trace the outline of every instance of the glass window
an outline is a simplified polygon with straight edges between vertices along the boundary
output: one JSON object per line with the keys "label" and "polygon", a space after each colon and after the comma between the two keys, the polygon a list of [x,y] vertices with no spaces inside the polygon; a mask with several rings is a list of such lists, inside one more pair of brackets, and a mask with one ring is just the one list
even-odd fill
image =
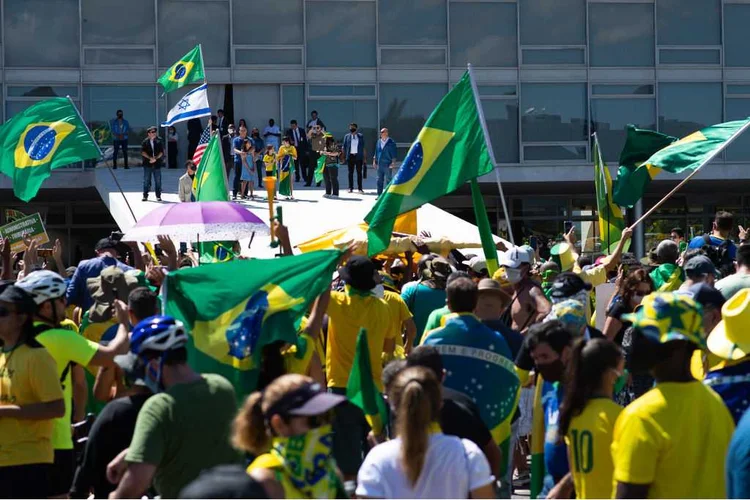
{"label": "glass window", "polygon": [[225,2],[214,2],[204,5],[199,3],[181,0],[158,0],[159,52],[159,60],[160,66],[167,67],[177,61],[196,45],[201,42],[205,67],[229,67],[229,4]]}
{"label": "glass window", "polygon": [[276,65],[281,64],[302,65],[302,49],[264,49],[254,48],[252,49],[235,49],[235,64],[242,65]]}
{"label": "glass window", "polygon": [[585,27],[585,16],[586,0],[523,0],[519,3],[520,9],[521,45],[584,45],[586,40]]}
{"label": "glass window", "polygon": [[517,95],[516,85],[478,85],[478,91],[481,96],[513,96]]}
{"label": "glass window", "polygon": [[80,63],[79,44],[79,19],[78,0],[6,0],[4,13],[5,65],[9,67],[78,67]]}
{"label": "glass window", "polygon": [[281,87],[282,93],[282,123],[285,128],[289,125],[290,120],[295,119],[298,121],[298,126],[305,129],[305,114],[304,85],[284,85]]}
{"label": "glass window", "polygon": [[524,146],[524,161],[555,161],[586,160],[586,146],[548,145],[550,146]]}
{"label": "glass window", "polygon": [[494,100],[484,99],[482,105],[491,140],[496,162],[501,163],[519,163],[518,115],[518,101],[514,99],[510,99]]}
{"label": "glass window", "polygon": [[743,94],[745,95],[750,94],[750,85],[744,84],[738,85],[727,85],[727,91],[726,89],[728,95],[734,95]]}
{"label": "glass window", "polygon": [[319,97],[334,96],[332,97],[349,96],[375,96],[375,85],[309,85],[309,95]]}
{"label": "glass window", "polygon": [[720,49],[699,50],[685,49],[660,49],[659,54],[659,64],[720,64]]}
{"label": "glass window", "polygon": [[[7,120],[20,113],[24,111],[33,105],[39,102],[35,100],[27,100],[21,101],[5,100],[5,119]],[[78,101],[74,101],[74,103],[80,110],[80,105]]]}
{"label": "glass window", "polygon": [[469,63],[479,67],[512,67],[517,65],[517,26],[516,3],[459,2],[450,4],[450,58],[452,67],[465,67]]}
{"label": "glass window", "polygon": [[655,101],[651,99],[617,99],[605,98],[592,100],[592,111],[593,127],[597,134],[603,155],[606,160],[617,160],[624,145],[626,136],[625,127],[630,123],[640,128],[656,130],[656,120]]}
{"label": "glass window", "polygon": [[654,95],[654,86],[649,84],[644,84],[622,85],[617,84],[613,85],[595,84],[592,87],[592,94],[597,95]]}
{"label": "glass window", "polygon": [[377,102],[373,100],[308,100],[308,108],[317,110],[325,122],[328,132],[332,133],[337,141],[341,141],[348,132],[349,123],[354,122],[358,124],[359,130],[365,136],[365,147],[367,151],[372,152],[374,147],[377,133]]}
{"label": "glass window", "polygon": [[106,126],[114,118],[116,110],[122,109],[124,116],[129,122],[131,129],[129,136],[129,146],[137,147],[146,138],[146,129],[156,123],[156,102],[154,85],[133,86],[89,85],[83,87],[83,115],[87,123],[92,130]]}
{"label": "glass window", "polygon": [[522,116],[522,136],[524,142],[575,141],[586,141],[588,133],[587,120],[586,91],[586,85],[582,83],[562,84],[534,83],[522,84],[521,90]]}
{"label": "glass window", "polygon": [[750,4],[731,4],[725,3],[724,8],[724,50],[725,66],[731,66],[750,67],[750,40],[747,35],[747,27],[750,26]]}
{"label": "glass window", "polygon": [[420,64],[435,65],[446,65],[446,50],[441,48],[431,49],[403,49],[381,48],[381,64],[386,65],[416,65]]}
{"label": "glass window", "polygon": [[315,1],[309,3],[306,11],[307,63],[308,67],[376,67],[375,2],[367,2]]}
{"label": "glass window", "polygon": [[446,41],[447,15],[446,6],[446,0],[379,0],[378,4],[379,22],[379,44],[384,45],[444,45]]}
{"label": "glass window", "polygon": [[89,65],[117,65],[121,64],[150,65],[154,65],[154,52],[151,48],[137,49],[124,49],[110,48],[102,49],[84,48],[84,64]]}
{"label": "glass window", "polygon": [[302,0],[232,0],[233,12],[233,43],[248,45],[268,45],[272,44],[287,45],[303,45],[303,11]]}
{"label": "glass window", "polygon": [[78,87],[74,86],[39,86],[35,87],[29,86],[8,86],[7,91],[8,97],[61,97],[70,96],[74,98],[78,96]]}
{"label": "glass window", "polygon": [[448,90],[446,84],[434,83],[427,83],[423,84],[380,84],[380,127],[388,127],[390,136],[398,143],[410,143],[414,141],[429,116]]}
{"label": "glass window", "polygon": [[658,45],[721,45],[721,0],[660,0],[656,2],[656,11],[658,27]]}
{"label": "glass window", "polygon": [[[726,149],[726,159],[732,161],[740,160],[745,161],[750,160],[750,135],[743,133]],[[750,117],[750,99],[739,99],[735,98],[726,100],[726,117],[727,121],[745,119]]]}
{"label": "glass window", "polygon": [[590,25],[590,62],[591,66],[615,67],[620,66],[629,67],[654,66],[654,8],[652,4],[601,3],[591,3],[589,7]]}
{"label": "glass window", "polygon": [[583,49],[522,49],[522,64],[526,65],[555,64],[568,64],[581,65],[585,64],[585,53]]}
{"label": "glass window", "polygon": [[83,43],[95,45],[104,44],[126,44],[149,45],[155,44],[155,33],[154,0],[128,0],[127,5],[119,0],[81,0],[82,16],[82,33]]}
{"label": "glass window", "polygon": [[722,87],[720,83],[659,83],[659,131],[676,137],[682,137],[708,126],[722,122]]}

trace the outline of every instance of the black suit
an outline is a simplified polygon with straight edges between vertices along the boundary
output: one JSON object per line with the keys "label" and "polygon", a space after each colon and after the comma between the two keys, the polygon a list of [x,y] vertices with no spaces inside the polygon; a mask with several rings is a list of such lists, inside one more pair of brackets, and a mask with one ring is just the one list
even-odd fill
{"label": "black suit", "polygon": [[305,132],[302,128],[298,127],[295,129],[290,128],[286,130],[285,136],[290,138],[291,144],[296,147],[298,155],[299,168],[295,170],[295,181],[299,182],[301,173],[306,185],[311,185],[314,173],[314,168],[310,168],[310,144]]}
{"label": "black suit", "polygon": [[224,117],[217,117],[217,125],[220,131],[220,136],[225,136],[228,132],[228,126],[229,122],[226,116],[222,116]]}
{"label": "black suit", "polygon": [[[143,198],[146,199],[151,188],[151,180],[153,176],[155,187],[155,191],[157,199],[161,199],[161,168],[163,164],[163,158],[164,150],[163,143],[157,138],[155,138],[153,148],[150,141],[147,137],[142,143],[142,153],[145,153],[149,158],[143,156],[143,169],[144,173],[143,182]],[[150,163],[150,157],[155,158],[161,155],[154,163]]]}

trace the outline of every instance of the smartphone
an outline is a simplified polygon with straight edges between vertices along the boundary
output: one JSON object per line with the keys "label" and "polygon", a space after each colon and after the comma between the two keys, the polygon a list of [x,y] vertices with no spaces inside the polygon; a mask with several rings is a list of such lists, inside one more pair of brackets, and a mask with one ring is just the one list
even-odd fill
{"label": "smartphone", "polygon": [[182,254],[187,254],[188,251],[186,242],[180,242],[179,252]]}
{"label": "smartphone", "polygon": [[49,248],[39,248],[37,251],[38,256],[43,257],[51,257],[53,253],[53,250]]}

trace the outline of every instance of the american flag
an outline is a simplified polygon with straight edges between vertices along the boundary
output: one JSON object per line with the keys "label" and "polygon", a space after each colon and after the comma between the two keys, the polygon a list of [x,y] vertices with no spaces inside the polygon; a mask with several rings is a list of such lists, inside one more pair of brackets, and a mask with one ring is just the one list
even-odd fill
{"label": "american flag", "polygon": [[200,138],[199,143],[195,151],[192,159],[197,168],[207,147],[207,145],[211,137],[211,133],[210,122],[209,124],[202,133]]}

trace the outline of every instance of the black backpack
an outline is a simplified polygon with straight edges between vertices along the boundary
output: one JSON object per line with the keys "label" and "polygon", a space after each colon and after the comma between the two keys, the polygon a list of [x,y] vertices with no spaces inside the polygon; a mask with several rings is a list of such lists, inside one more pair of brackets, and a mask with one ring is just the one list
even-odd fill
{"label": "black backpack", "polygon": [[712,262],[723,278],[734,273],[734,262],[730,255],[730,250],[731,240],[725,240],[719,245],[715,245],[711,239],[710,235],[706,234],[703,236],[704,244],[702,248],[705,252],[707,256]]}

